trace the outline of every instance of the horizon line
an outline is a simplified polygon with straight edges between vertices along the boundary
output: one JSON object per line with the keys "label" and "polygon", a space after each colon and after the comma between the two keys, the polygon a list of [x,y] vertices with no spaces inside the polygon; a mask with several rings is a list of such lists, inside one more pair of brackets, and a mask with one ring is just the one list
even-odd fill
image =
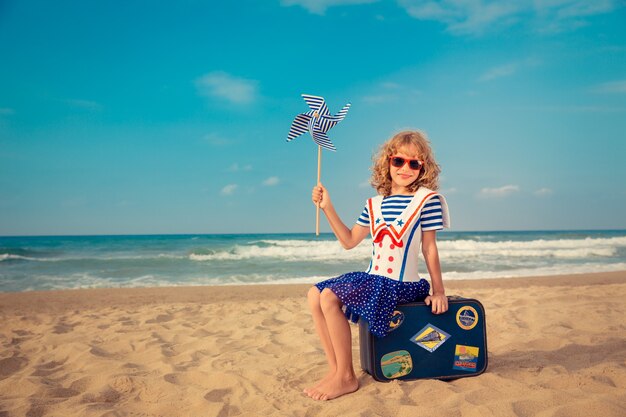
{"label": "horizon line", "polygon": [[[308,234],[315,235],[315,231],[307,231],[303,232],[258,232],[236,233],[231,232],[213,233],[137,233],[123,234],[119,233],[103,234],[46,234],[0,235],[0,238],[40,238],[63,237],[138,237],[161,236],[234,236],[257,235],[304,235]],[[528,233],[537,232],[626,232],[626,229],[594,228],[596,229],[513,229],[491,230],[442,230],[437,232],[442,233],[505,233],[524,232]],[[320,235],[333,235],[332,231],[328,232],[321,232]]]}

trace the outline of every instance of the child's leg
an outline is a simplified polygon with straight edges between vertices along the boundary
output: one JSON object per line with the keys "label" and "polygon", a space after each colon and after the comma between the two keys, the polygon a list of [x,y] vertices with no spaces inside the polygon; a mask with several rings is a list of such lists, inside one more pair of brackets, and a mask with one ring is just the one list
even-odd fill
{"label": "child's leg", "polygon": [[358,389],[358,381],[355,374],[352,363],[352,346],[351,331],[349,323],[342,310],[342,303],[334,293],[328,289],[324,289],[320,295],[320,304],[332,346],[336,359],[336,372],[331,378],[315,388],[313,392],[308,394],[313,398],[320,400],[326,400],[335,398],[345,394],[353,392]]}
{"label": "child's leg", "polygon": [[316,331],[320,339],[329,367],[329,373],[319,382],[313,387],[304,389],[304,392],[309,394],[321,384],[325,382],[333,376],[337,368],[336,356],[333,348],[325,318],[322,311],[320,303],[320,292],[317,287],[313,286],[309,291],[307,296],[309,305],[312,315]]}

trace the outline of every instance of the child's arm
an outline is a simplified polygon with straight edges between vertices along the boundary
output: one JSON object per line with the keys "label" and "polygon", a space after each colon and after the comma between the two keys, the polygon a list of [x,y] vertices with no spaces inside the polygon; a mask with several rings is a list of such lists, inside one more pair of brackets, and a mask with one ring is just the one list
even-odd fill
{"label": "child's arm", "polygon": [[425,302],[428,306],[432,304],[432,313],[439,314],[446,312],[448,309],[448,301],[446,296],[442,278],[438,250],[436,243],[436,231],[424,231],[422,234],[422,251],[431,280],[432,291],[432,295],[426,297]]}
{"label": "child's arm", "polygon": [[329,194],[323,185],[320,183],[312,190],[312,200],[316,205],[319,201],[319,207],[323,210],[325,215],[327,218],[333,232],[342,246],[346,249],[351,249],[357,246],[369,233],[369,228],[355,224],[355,225],[351,230],[346,226],[339,217],[332,204]]}

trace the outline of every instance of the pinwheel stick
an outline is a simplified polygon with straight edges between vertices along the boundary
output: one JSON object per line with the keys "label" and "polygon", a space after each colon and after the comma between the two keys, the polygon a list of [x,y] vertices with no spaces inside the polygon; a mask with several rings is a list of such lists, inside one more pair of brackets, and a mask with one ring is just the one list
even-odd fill
{"label": "pinwheel stick", "polygon": [[[318,156],[317,177],[317,183],[318,185],[321,181],[321,166],[322,148],[319,144],[318,146]],[[320,224],[320,203],[318,200],[317,204],[316,213],[316,236],[319,236]]]}

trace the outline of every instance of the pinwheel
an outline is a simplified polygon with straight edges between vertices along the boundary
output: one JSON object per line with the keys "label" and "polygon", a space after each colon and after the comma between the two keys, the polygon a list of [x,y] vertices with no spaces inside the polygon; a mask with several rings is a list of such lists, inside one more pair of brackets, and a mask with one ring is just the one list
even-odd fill
{"label": "pinwheel", "polygon": [[290,141],[303,134],[308,130],[312,137],[315,143],[324,148],[335,151],[335,147],[328,137],[326,133],[339,122],[344,119],[350,107],[350,103],[346,104],[335,116],[331,115],[323,97],[302,94],[303,99],[307,102],[311,110],[307,112],[297,115],[292,124],[286,141]]}
{"label": "pinwheel", "polygon": [[[344,119],[350,107],[350,103],[346,104],[335,116],[331,115],[323,97],[316,96],[305,94],[301,95],[311,109],[310,111],[297,115],[292,123],[287,139],[288,142],[308,131],[314,141],[318,146],[318,163],[317,182],[319,183],[321,179],[321,149],[325,148],[332,151],[336,151],[335,147],[327,135],[327,132],[339,122]],[[319,235],[319,203],[316,213],[316,235]]]}

